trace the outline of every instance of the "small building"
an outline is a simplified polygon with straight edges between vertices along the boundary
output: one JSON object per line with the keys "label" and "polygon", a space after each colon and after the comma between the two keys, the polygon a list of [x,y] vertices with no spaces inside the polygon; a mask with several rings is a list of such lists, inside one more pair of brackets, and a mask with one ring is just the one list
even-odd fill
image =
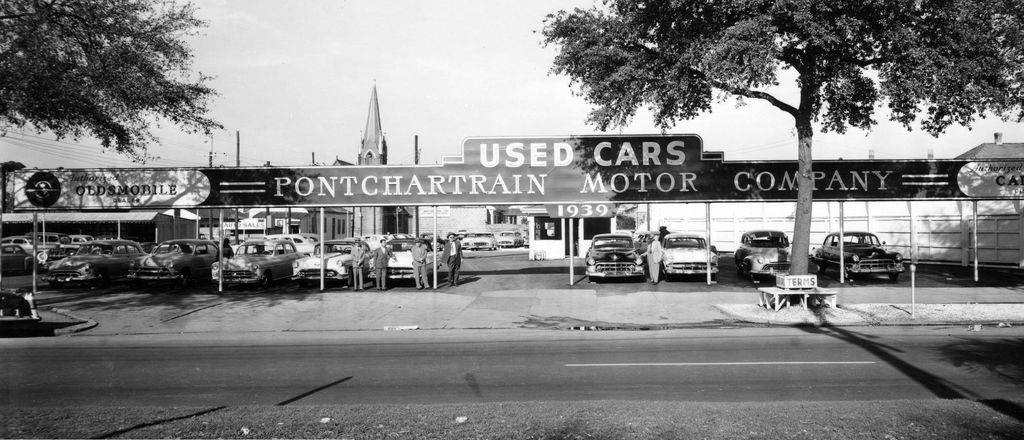
{"label": "small building", "polygon": [[[151,211],[139,210],[128,212],[47,212],[38,214],[39,231],[90,235],[96,237],[107,237],[128,239],[140,242],[155,242],[175,238],[193,238],[197,231],[197,214],[188,210],[173,210]],[[3,236],[32,234],[33,213],[2,213]]]}

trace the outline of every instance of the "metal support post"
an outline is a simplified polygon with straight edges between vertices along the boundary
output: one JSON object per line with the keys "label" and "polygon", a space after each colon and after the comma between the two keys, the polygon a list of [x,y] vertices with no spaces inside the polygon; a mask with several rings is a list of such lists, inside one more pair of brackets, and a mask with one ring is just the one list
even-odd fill
{"label": "metal support post", "polygon": [[916,264],[918,260],[918,251],[916,239],[916,225],[917,221],[915,213],[914,213],[912,201],[908,201],[907,204],[910,217],[910,246],[911,262],[910,266],[911,286],[911,315],[912,319],[916,319]]}
{"label": "metal support post", "polygon": [[38,213],[34,211],[33,214],[33,222],[32,245],[33,249],[32,254],[32,259],[33,263],[32,268],[32,292],[26,296],[26,298],[30,305],[31,311],[33,317],[37,316],[35,307],[34,296],[38,291],[38,283],[37,279],[38,273],[38,231]]}
{"label": "metal support post", "polygon": [[705,233],[708,249],[706,263],[706,282],[709,287],[712,283],[712,273],[711,238],[711,226],[710,203],[705,203],[705,214],[706,218],[705,227]]}
{"label": "metal support post", "polygon": [[[319,207],[319,222],[320,266],[320,290],[322,293],[325,289],[325,268],[326,264],[325,257],[325,249],[326,245],[325,241],[324,230],[325,221],[324,217],[325,207]],[[354,282],[354,273],[350,275],[350,282]]]}
{"label": "metal support post", "polygon": [[840,285],[846,282],[845,264],[844,235],[845,232],[844,227],[844,202],[840,201],[839,204],[839,277]]}
{"label": "metal support post", "polygon": [[435,205],[433,208],[433,220],[432,224],[433,230],[433,250],[434,254],[433,263],[433,288],[436,290],[438,286],[437,267],[437,259],[438,255],[437,250],[438,239],[437,224],[437,212],[438,206]]}
{"label": "metal support post", "polygon": [[121,227],[121,221],[122,220],[118,219],[116,224],[117,230],[117,238],[120,239],[122,238]]}
{"label": "metal support post", "polygon": [[[3,282],[3,276],[2,253],[4,252],[0,248],[0,290],[2,290]],[[0,200],[0,237],[3,237],[3,213],[2,200]],[[0,181],[0,185],[3,185],[5,183],[2,181]]]}
{"label": "metal support post", "polygon": [[569,271],[570,281],[569,285],[573,287],[575,279],[574,270],[574,244],[575,240],[573,222],[574,224],[574,219],[569,218],[568,222],[569,252]]}
{"label": "metal support post", "polygon": [[910,263],[911,281],[911,318],[916,320],[916,263]]}
{"label": "metal support post", "polygon": [[292,213],[292,209],[290,206],[286,208],[286,217],[284,224],[282,228],[282,233],[287,234],[291,234],[291,225]]}
{"label": "metal support post", "polygon": [[196,240],[200,239],[200,234],[201,214],[201,210],[197,208],[195,212],[196,215],[194,233],[194,237]]}
{"label": "metal support post", "polygon": [[218,212],[219,219],[218,226],[219,230],[218,247],[220,250],[218,253],[219,266],[218,279],[218,293],[223,292],[223,279],[225,271],[225,262],[223,250],[223,209],[219,209]]}
{"label": "metal support post", "polygon": [[979,228],[977,212],[977,206],[978,202],[972,200],[973,210],[972,214],[973,218],[972,238],[973,254],[973,274],[975,283],[979,281],[979,271],[978,240],[978,228]]}

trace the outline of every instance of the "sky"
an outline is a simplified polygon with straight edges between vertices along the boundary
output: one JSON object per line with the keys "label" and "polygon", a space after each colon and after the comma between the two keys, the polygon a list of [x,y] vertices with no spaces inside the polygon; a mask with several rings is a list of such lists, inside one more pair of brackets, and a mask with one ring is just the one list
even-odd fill
{"label": "sky", "polygon": [[[240,135],[242,165],[303,166],[315,161],[330,163],[337,157],[354,163],[366,121],[371,88],[377,85],[383,129],[390,147],[390,164],[405,164],[413,162],[413,137],[419,135],[423,163],[439,162],[442,156],[460,153],[464,138],[474,136],[555,136],[599,133],[585,122],[591,106],[575,93],[567,78],[549,73],[556,47],[543,47],[540,34],[545,16],[560,9],[592,6],[590,1],[499,0],[493,1],[447,0],[441,1],[197,0],[198,15],[209,23],[200,35],[188,38],[195,54],[193,69],[214,77],[211,84],[219,93],[212,103],[212,116],[225,126],[210,137],[186,134],[165,123],[156,132],[162,144],[152,146],[150,166],[206,166],[212,143],[214,166],[235,164],[235,133]],[[851,130],[845,134],[815,134],[814,158],[865,159],[871,149],[878,159],[925,158],[931,150],[936,158],[950,158],[1003,132],[1005,142],[1024,142],[1024,124],[989,117],[973,124],[972,130],[955,125],[937,139],[915,127],[912,131],[887,121],[888,115],[883,108],[875,115],[879,122],[871,131]],[[726,160],[796,159],[796,139],[791,116],[755,99],[740,105],[728,99],[715,105],[711,113],[680,123],[665,133],[696,133],[703,138],[705,151],[724,151]],[[102,148],[91,138],[55,140],[49,133],[14,132],[0,142],[3,160],[17,159],[30,167],[113,167],[140,166]],[[629,126],[611,131],[617,134],[660,133],[647,112],[641,110]],[[771,90],[794,103],[794,88]]]}

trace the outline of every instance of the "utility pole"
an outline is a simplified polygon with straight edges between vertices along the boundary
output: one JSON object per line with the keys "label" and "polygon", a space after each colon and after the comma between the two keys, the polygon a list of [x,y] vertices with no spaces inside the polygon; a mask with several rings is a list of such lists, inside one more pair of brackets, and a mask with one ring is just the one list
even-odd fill
{"label": "utility pole", "polygon": [[240,131],[236,129],[236,167],[240,167]]}
{"label": "utility pole", "polygon": [[311,164],[312,166],[316,166],[315,153],[316,152],[311,152]]}
{"label": "utility pole", "polygon": [[213,147],[213,136],[214,135],[210,134],[210,151],[208,157],[208,166],[212,168],[213,166],[213,156],[214,152]]}
{"label": "utility pole", "polygon": [[418,165],[420,161],[420,149],[418,145],[418,135],[414,135],[414,164]]}

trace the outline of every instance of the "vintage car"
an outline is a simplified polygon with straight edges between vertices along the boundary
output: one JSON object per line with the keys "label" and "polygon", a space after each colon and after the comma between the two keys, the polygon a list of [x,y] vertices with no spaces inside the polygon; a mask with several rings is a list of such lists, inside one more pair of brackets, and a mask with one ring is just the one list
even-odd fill
{"label": "vintage car", "polygon": [[525,246],[525,241],[521,232],[517,231],[504,231],[498,233],[497,240],[497,246],[504,248],[512,248]]}
{"label": "vintage car", "polygon": [[21,246],[13,243],[0,245],[0,269],[4,272],[13,272],[32,273],[33,259],[30,253],[25,251]]}
{"label": "vintage car", "polygon": [[9,236],[0,239],[0,245],[16,245],[20,247],[27,253],[31,253],[33,246],[31,237],[27,236]]}
{"label": "vintage car", "polygon": [[788,273],[790,266],[789,258],[790,252],[790,243],[786,233],[779,231],[759,230],[744,233],[741,237],[739,246],[734,253],[734,259],[738,276],[746,275],[753,279],[758,275],[771,275]]}
{"label": "vintage car", "polygon": [[[70,246],[71,242],[67,235],[58,233],[38,233],[36,244],[36,254],[43,268],[54,261],[72,254],[77,250],[77,246]],[[33,242],[31,234],[28,235],[4,237],[0,242],[0,244],[14,244],[23,248],[26,252],[31,254],[33,250]]]}
{"label": "vintage car", "polygon": [[494,234],[489,232],[479,232],[477,233],[468,233],[464,239],[462,239],[462,246],[463,250],[495,250],[498,248],[498,244]]}
{"label": "vintage car", "polygon": [[219,259],[219,248],[215,242],[204,240],[183,239],[165,241],[156,246],[149,255],[142,256],[131,261],[129,267],[128,278],[140,285],[150,281],[172,280],[178,282],[183,286],[188,286],[193,280],[210,278],[212,265]]}
{"label": "vintage car", "polygon": [[365,244],[369,247],[370,250],[375,250],[380,247],[380,243],[382,239],[386,241],[390,238],[386,235],[374,234],[364,235],[361,238]]}
{"label": "vintage car", "polygon": [[309,255],[312,255],[314,249],[318,243],[318,238],[309,234],[273,234],[265,236],[265,239],[270,240],[287,240],[293,243],[297,252]]}
{"label": "vintage car", "polygon": [[[415,239],[394,239],[389,241],[385,244],[392,252],[394,257],[389,263],[387,269],[387,278],[404,278],[411,279],[414,277],[412,253],[412,248],[414,244],[421,240]],[[426,261],[426,265],[432,269],[433,263],[435,256],[435,252],[428,252]],[[368,265],[370,271],[369,278],[376,278],[372,258]],[[428,251],[431,245],[428,243]]]}
{"label": "vintage car", "polygon": [[[324,268],[325,280],[331,280],[346,281],[351,279],[352,271],[352,258],[351,253],[354,246],[362,246],[368,255],[369,249],[365,243],[352,238],[325,241]],[[321,266],[320,245],[317,245],[310,256],[297,260],[293,264],[293,278],[303,287],[307,286],[314,281],[319,281],[321,272]],[[363,264],[364,278],[366,278],[369,264]]]}
{"label": "vintage car", "polygon": [[218,281],[223,273],[223,284],[258,284],[262,286],[268,286],[277,280],[290,278],[293,272],[292,267],[294,261],[306,256],[297,252],[293,243],[288,240],[273,240],[260,239],[256,240],[248,240],[238,247],[233,257],[224,260],[223,271],[219,261],[212,265],[211,276],[214,281]]}
{"label": "vintage car", "polygon": [[627,234],[598,234],[593,237],[590,248],[585,255],[586,273],[591,281],[598,279],[632,277],[644,277],[643,261],[634,246],[633,238]]}
{"label": "vintage car", "polygon": [[49,283],[51,287],[58,288],[69,282],[92,282],[98,284],[107,284],[112,280],[124,277],[128,274],[130,261],[145,254],[140,245],[134,241],[124,240],[96,240],[82,245],[75,254],[56,261],[51,264],[48,273],[41,278]]}
{"label": "vintage car", "polygon": [[[843,237],[843,250],[846,273],[851,275],[870,274],[886,274],[892,282],[898,281],[899,275],[904,271],[903,256],[897,252],[889,252],[883,247],[885,243],[879,241],[876,235],[866,232],[844,232]],[[818,266],[819,275],[825,275],[827,268],[835,267],[839,271],[839,233],[831,233],[825,239],[822,246],[815,250],[811,260]]]}
{"label": "vintage car", "polygon": [[708,274],[708,260],[711,264],[710,270],[712,281],[717,279],[719,257],[714,246],[709,247],[704,237],[690,234],[670,233],[664,237],[663,245],[664,251],[664,257],[662,263],[663,270],[667,277],[673,275]]}

